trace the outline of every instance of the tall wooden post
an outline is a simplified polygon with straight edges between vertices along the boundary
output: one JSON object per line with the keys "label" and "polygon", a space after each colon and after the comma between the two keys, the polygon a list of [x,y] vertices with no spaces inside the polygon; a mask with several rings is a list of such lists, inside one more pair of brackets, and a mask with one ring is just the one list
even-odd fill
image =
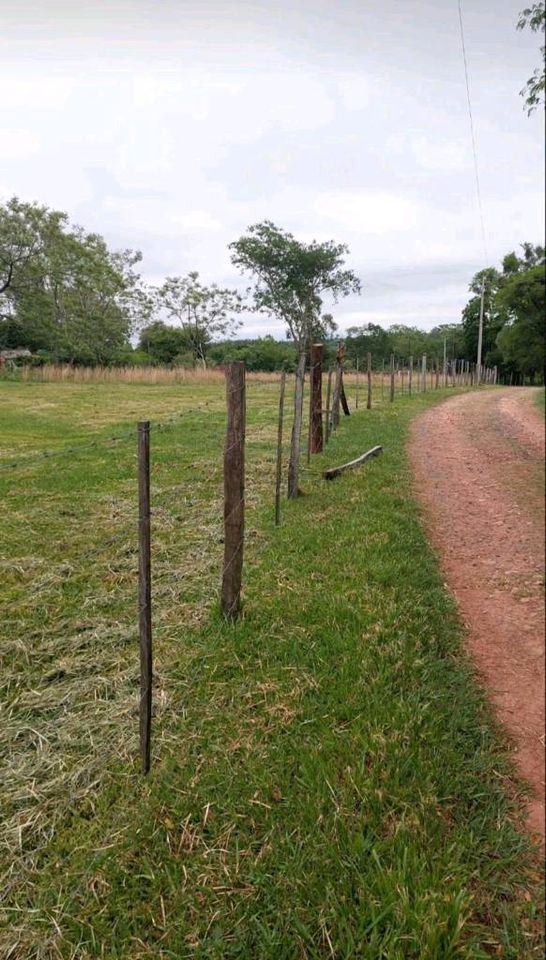
{"label": "tall wooden post", "polygon": [[447,339],[448,338],[444,337],[443,350],[443,385],[445,389],[447,386]]}
{"label": "tall wooden post", "polygon": [[150,421],[140,421],[138,425],[138,477],[139,499],[139,622],[140,648],[140,702],[139,706],[140,750],[143,774],[147,774],[150,768],[151,741],[152,693],[152,631],[151,608],[151,539],[150,514]]}
{"label": "tall wooden post", "polygon": [[225,369],[227,410],[227,423],[224,456],[224,561],[221,594],[221,611],[227,619],[234,620],[238,617],[240,610],[244,538],[245,431],[246,409],[245,384],[245,367],[243,362],[239,361],[227,364]]}
{"label": "tall wooden post", "polygon": [[[342,365],[345,354],[345,346],[341,341],[337,348],[336,358],[335,379],[332,406],[332,429],[336,429],[339,425],[340,413],[340,406],[342,402],[343,382],[343,369]],[[345,410],[346,400],[343,406]]]}
{"label": "tall wooden post", "polygon": [[412,392],[413,372],[413,356],[409,356],[409,364],[408,387],[408,392],[411,397]]}
{"label": "tall wooden post", "polygon": [[367,352],[367,409],[371,409],[372,405],[372,373],[371,352]]}
{"label": "tall wooden post", "polygon": [[342,374],[341,363],[337,362],[335,370],[331,416],[331,428],[333,432],[339,426],[340,412],[341,392]]}
{"label": "tall wooden post", "polygon": [[437,357],[436,357],[434,361],[435,375],[435,389],[439,389],[439,361]]}
{"label": "tall wooden post", "polygon": [[288,470],[288,498],[293,499],[297,498],[299,491],[300,450],[303,416],[303,403],[306,357],[306,350],[301,348],[295,375],[294,414],[291,437],[290,456]]}
{"label": "tall wooden post", "polygon": [[357,355],[356,360],[356,379],[355,402],[355,409],[358,410],[359,404],[359,388],[360,384],[359,358]]}
{"label": "tall wooden post", "polygon": [[279,404],[277,445],[276,464],[276,479],[275,502],[275,524],[277,527],[280,523],[280,509],[281,493],[282,471],[282,449],[283,431],[284,409],[284,403],[286,380],[286,373],[284,370],[281,374]]}
{"label": "tall wooden post", "polygon": [[331,408],[330,410],[332,383],[333,371],[331,367],[328,373],[327,386],[326,409],[325,436],[325,442],[328,443],[330,437],[331,427]]}
{"label": "tall wooden post", "polygon": [[422,354],[421,371],[421,391],[424,392],[426,391],[426,377],[427,369],[426,354]]}
{"label": "tall wooden post", "polygon": [[320,453],[323,448],[322,400],[322,366],[323,344],[312,344],[311,350],[310,392],[311,398],[310,454]]}
{"label": "tall wooden post", "polygon": [[390,359],[390,402],[394,402],[395,390],[395,359],[394,354],[391,354]]}

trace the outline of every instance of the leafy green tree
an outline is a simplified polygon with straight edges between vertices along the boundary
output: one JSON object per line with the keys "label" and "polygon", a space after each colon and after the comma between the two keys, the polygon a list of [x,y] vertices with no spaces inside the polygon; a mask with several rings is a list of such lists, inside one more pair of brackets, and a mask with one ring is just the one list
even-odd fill
{"label": "leafy green tree", "polygon": [[[531,332],[537,329],[538,315],[536,311],[528,318],[529,352],[524,362],[521,334],[526,325],[523,314],[535,301],[540,292],[537,276],[544,276],[545,250],[542,246],[525,243],[521,245],[522,254],[511,251],[503,258],[501,271],[491,266],[477,273],[470,284],[470,290],[474,295],[463,310],[463,330],[467,356],[475,357],[477,349],[480,300],[482,281],[484,285],[483,357],[485,365],[498,367],[528,376],[534,376],[542,365],[541,354],[536,336]],[[506,326],[514,327],[518,326],[512,333],[504,332]]]}
{"label": "leafy green tree", "polygon": [[194,271],[183,277],[169,277],[157,291],[157,306],[166,312],[167,316],[178,320],[184,333],[187,346],[193,357],[195,363],[200,362],[206,368],[206,350],[212,340],[234,330],[241,323],[236,318],[243,308],[243,299],[237,291],[219,287],[215,284],[209,287],[201,285],[198,272]]}
{"label": "leafy green tree", "polygon": [[[546,48],[543,43],[540,49],[542,61],[542,66],[536,69],[527,82],[520,94],[524,97],[529,116],[541,103],[544,103],[546,82],[545,73],[545,62]],[[521,11],[517,25],[518,30],[522,30],[528,27],[534,32],[544,33],[546,24],[546,4],[542,0]]]}
{"label": "leafy green tree", "polygon": [[22,203],[14,198],[0,208],[0,314],[4,331],[9,326],[11,338],[16,331],[22,345],[45,352],[55,359],[83,363],[107,363],[113,361],[127,344],[132,331],[149,313],[149,300],[135,268],[142,255],[130,250],[111,252],[102,237],[69,225],[67,215],[36,204]]}
{"label": "leafy green tree", "polygon": [[168,325],[161,321],[155,321],[141,329],[138,348],[147,355],[150,362],[155,364],[170,365],[174,364],[178,356],[187,352],[189,347],[187,335],[182,328]]}
{"label": "leafy green tree", "polygon": [[0,206],[0,293],[3,312],[12,309],[14,294],[30,284],[44,265],[44,254],[47,244],[60,235],[62,227],[68,221],[65,213],[50,210],[44,206],[20,201],[16,196]]}
{"label": "leafy green tree", "polygon": [[288,337],[294,342],[298,356],[288,487],[289,498],[298,496],[299,455],[303,414],[303,385],[307,354],[313,339],[326,337],[334,328],[331,315],[321,315],[323,295],[329,294],[335,302],[341,297],[360,292],[360,282],[353,271],[345,267],[346,246],[332,241],[304,243],[268,220],[249,227],[247,234],[231,244],[232,261],[243,273],[255,277],[254,304],[260,310],[286,323]]}
{"label": "leafy green tree", "polygon": [[505,364],[534,381],[537,374],[543,375],[545,358],[546,316],[546,280],[544,266],[536,265],[524,271],[512,274],[500,290],[497,298],[499,307],[505,313],[507,320],[497,336],[497,342]]}
{"label": "leafy green tree", "polygon": [[482,358],[484,365],[495,365],[496,339],[505,319],[499,313],[496,303],[496,298],[502,278],[498,270],[492,267],[488,267],[477,272],[469,285],[469,290],[473,295],[463,310],[462,317],[464,344],[464,352],[468,358],[476,359],[478,346],[480,305],[481,298],[482,282],[484,291]]}
{"label": "leafy green tree", "polygon": [[455,324],[441,324],[433,328],[427,334],[425,353],[432,358],[435,358],[441,365],[443,361],[444,351],[444,340],[446,348],[446,356],[449,360],[456,359],[469,359],[465,347],[464,330],[462,324]]}
{"label": "leafy green tree", "polygon": [[369,351],[372,357],[372,362],[374,366],[380,365],[382,360],[390,355],[393,349],[390,333],[379,325],[371,322],[365,325],[349,327],[345,341],[347,357],[352,366],[356,366],[357,357],[361,365]]}
{"label": "leafy green tree", "polygon": [[247,340],[229,341],[212,345],[208,353],[209,362],[217,365],[238,360],[244,361],[247,369],[253,371],[263,371],[268,372],[284,370],[293,372],[295,365],[294,349],[292,343],[276,341],[273,337],[268,335],[262,338]]}

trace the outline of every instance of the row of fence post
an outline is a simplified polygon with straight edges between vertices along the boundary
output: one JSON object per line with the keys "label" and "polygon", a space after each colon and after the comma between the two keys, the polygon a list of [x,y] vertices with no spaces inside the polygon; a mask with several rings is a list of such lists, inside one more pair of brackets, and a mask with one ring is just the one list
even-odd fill
{"label": "row of fence post", "polygon": [[[224,551],[220,598],[220,610],[226,620],[234,621],[240,614],[244,544],[246,388],[244,362],[236,361],[225,366],[227,419],[224,452]],[[138,441],[139,565],[138,588],[140,653],[140,708],[139,713],[141,765],[144,775],[150,770],[153,672],[152,653],[152,598],[150,468],[150,421],[140,421],[138,425]],[[338,349],[335,366],[328,371],[325,410],[322,401],[323,344],[313,344],[311,350],[308,455],[320,453],[339,424],[341,407],[349,415],[343,380],[344,351]],[[471,385],[497,382],[497,369],[482,368],[478,370],[474,364],[462,360],[443,364],[443,385]],[[280,525],[284,413],[287,376],[283,371],[280,381],[275,480],[275,524]],[[371,352],[366,355],[366,408],[371,410],[373,376]],[[396,369],[395,356],[391,353],[389,366],[390,386],[390,401],[394,401],[396,378],[401,371]],[[419,387],[424,392],[427,388],[427,357],[423,354],[420,366]],[[408,366],[408,395],[412,394],[414,387],[414,358],[410,356]],[[431,386],[440,386],[440,367],[437,360],[431,373]],[[355,408],[359,406],[360,364],[357,358]],[[381,394],[383,398],[385,364],[383,360],[381,374]],[[403,390],[405,370],[402,370],[402,385]]]}

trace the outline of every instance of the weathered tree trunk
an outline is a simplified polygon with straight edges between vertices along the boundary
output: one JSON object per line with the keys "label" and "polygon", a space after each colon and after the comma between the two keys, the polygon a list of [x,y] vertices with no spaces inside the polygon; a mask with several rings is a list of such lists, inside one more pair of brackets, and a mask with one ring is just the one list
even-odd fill
{"label": "weathered tree trunk", "polygon": [[306,361],[305,349],[301,349],[296,370],[294,404],[294,416],[291,439],[291,446],[288,473],[288,495],[289,499],[297,498],[298,494],[301,436],[303,416],[303,391]]}

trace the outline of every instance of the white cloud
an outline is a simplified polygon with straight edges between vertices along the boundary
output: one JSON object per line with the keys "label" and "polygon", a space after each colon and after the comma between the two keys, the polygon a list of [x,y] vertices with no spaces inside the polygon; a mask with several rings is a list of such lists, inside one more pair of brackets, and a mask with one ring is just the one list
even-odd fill
{"label": "white cloud", "polygon": [[198,233],[209,232],[215,232],[223,228],[220,221],[205,210],[191,210],[184,213],[171,213],[168,217],[168,222],[176,227],[180,227],[184,230],[195,231]]}
{"label": "white cloud", "polygon": [[451,137],[440,140],[420,135],[409,139],[410,148],[416,160],[420,166],[427,170],[440,172],[444,174],[465,170],[472,167],[472,158],[468,141]]}
{"label": "white cloud", "polygon": [[4,161],[13,160],[20,160],[34,155],[39,151],[40,145],[39,138],[30,130],[23,128],[0,128],[0,154]]}
{"label": "white cloud", "polygon": [[346,192],[338,191],[318,195],[314,203],[314,209],[317,214],[346,229],[358,234],[383,235],[412,229],[418,222],[419,211],[413,202],[403,197],[381,191],[357,192]]}

